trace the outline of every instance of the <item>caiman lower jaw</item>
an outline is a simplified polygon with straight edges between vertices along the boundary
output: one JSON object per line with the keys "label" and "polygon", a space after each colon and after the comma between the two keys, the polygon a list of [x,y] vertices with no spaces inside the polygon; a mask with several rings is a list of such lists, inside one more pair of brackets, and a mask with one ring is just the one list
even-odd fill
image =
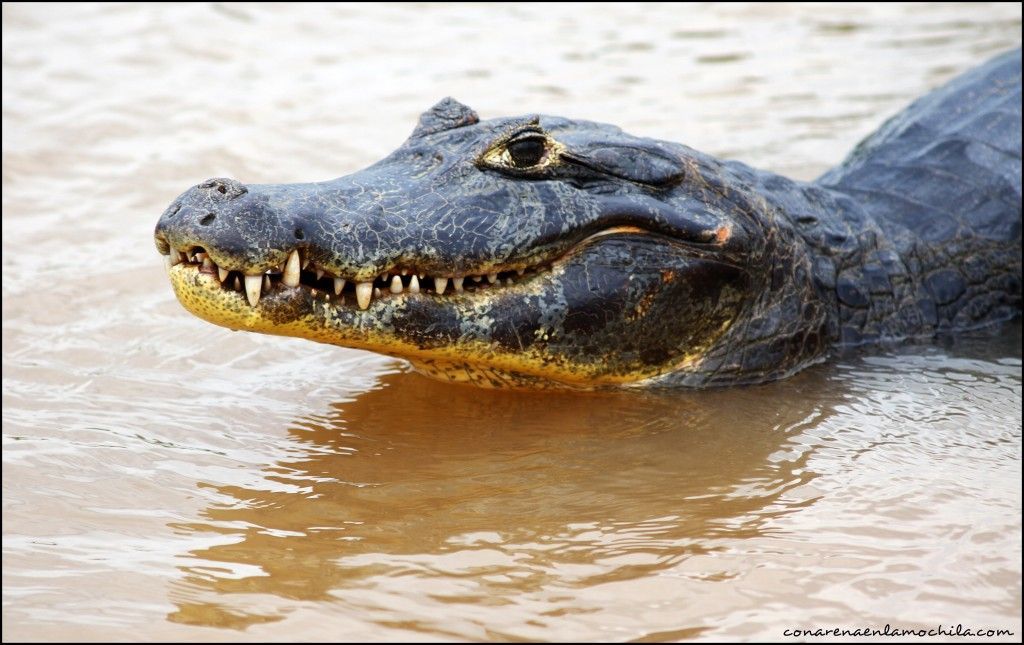
{"label": "caiman lower jaw", "polygon": [[[367,311],[335,300],[325,300],[311,288],[275,288],[261,298],[256,306],[251,306],[243,293],[223,287],[215,273],[204,272],[194,264],[180,263],[170,269],[169,274],[176,296],[183,306],[199,318],[230,329],[301,338],[334,345],[362,349],[407,360],[420,372],[439,379],[485,387],[501,388],[590,390],[625,384],[635,379],[624,379],[620,382],[605,382],[571,365],[562,365],[554,378],[538,375],[537,371],[545,362],[530,356],[498,357],[488,345],[479,341],[455,345],[426,348],[395,334],[390,325],[379,323],[382,317],[400,314],[407,298],[433,296],[406,293],[375,300]],[[462,309],[486,306],[488,300],[511,289],[506,288],[454,294],[433,300],[437,305]],[[514,285],[525,293],[536,293],[545,287],[524,282]],[[557,275],[556,266],[551,273]]]}
{"label": "caiman lower jaw", "polygon": [[[552,365],[545,358],[529,356],[500,357],[485,343],[477,342],[427,347],[394,333],[391,323],[414,300],[451,311],[487,310],[496,299],[535,295],[551,287],[551,280],[557,280],[566,261],[595,239],[606,235],[648,233],[634,227],[619,227],[594,234],[548,265],[520,272],[450,281],[445,289],[436,280],[412,275],[380,277],[373,282],[374,298],[362,308],[350,283],[344,283],[336,293],[334,277],[318,274],[313,264],[299,270],[299,284],[290,287],[285,281],[289,267],[254,277],[219,270],[203,251],[167,259],[169,277],[179,302],[193,314],[209,322],[236,330],[305,338],[319,342],[368,350],[409,360],[419,371],[447,380],[491,387],[594,389],[627,385],[651,374],[623,374],[604,378],[578,365]],[[390,289],[392,284],[402,284],[402,289]],[[557,374],[544,375],[553,368]]]}

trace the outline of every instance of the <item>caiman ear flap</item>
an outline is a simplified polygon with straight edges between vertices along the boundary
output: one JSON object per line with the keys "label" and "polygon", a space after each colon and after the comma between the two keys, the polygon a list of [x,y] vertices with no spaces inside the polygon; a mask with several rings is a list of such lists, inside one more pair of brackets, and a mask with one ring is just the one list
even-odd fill
{"label": "caiman ear flap", "polygon": [[686,168],[682,157],[655,140],[634,137],[621,133],[610,133],[603,132],[596,138],[592,133],[587,136],[570,136],[559,140],[568,148],[563,154],[569,161],[583,165],[593,170],[629,181],[656,187],[670,186],[683,180]]}
{"label": "caiman ear flap", "polygon": [[479,118],[476,112],[467,106],[450,97],[446,97],[420,116],[418,124],[411,137],[420,137],[446,130],[479,123]]}

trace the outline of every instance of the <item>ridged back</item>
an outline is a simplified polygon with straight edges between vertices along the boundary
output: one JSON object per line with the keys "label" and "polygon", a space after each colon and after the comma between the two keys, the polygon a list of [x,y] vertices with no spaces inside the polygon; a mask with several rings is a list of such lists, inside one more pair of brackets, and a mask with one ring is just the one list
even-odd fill
{"label": "ridged back", "polygon": [[899,247],[916,238],[927,243],[940,243],[970,237],[1009,242],[1021,240],[1021,49],[1006,53],[962,75],[913,103],[857,146],[843,163],[820,178],[816,182],[854,196],[895,242],[909,235]]}

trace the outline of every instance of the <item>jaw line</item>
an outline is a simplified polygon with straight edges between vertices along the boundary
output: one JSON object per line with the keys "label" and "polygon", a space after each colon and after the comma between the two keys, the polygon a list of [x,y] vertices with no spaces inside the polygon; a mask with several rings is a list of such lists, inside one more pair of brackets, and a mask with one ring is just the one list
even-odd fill
{"label": "jaw line", "polygon": [[[599,231],[583,239],[553,259],[540,262],[534,266],[543,268],[512,284],[489,286],[483,289],[474,288],[474,283],[469,281],[472,275],[485,275],[481,273],[467,273],[462,279],[473,291],[457,292],[450,285],[443,295],[421,285],[419,294],[403,291],[399,293],[389,293],[382,287],[382,297],[375,295],[366,309],[359,309],[354,313],[371,313],[375,306],[384,301],[405,302],[407,298],[428,298],[442,302],[450,302],[456,304],[485,304],[501,294],[516,295],[528,295],[534,291],[522,288],[559,272],[564,264],[595,241],[603,237],[614,235],[639,234],[653,235],[649,230],[633,226],[618,226]],[[320,294],[326,295],[328,304],[349,308],[353,303],[348,299],[344,304],[332,302],[329,290],[302,284],[294,288],[277,282],[274,293],[261,294],[260,303],[252,307],[253,313],[259,313],[263,300],[272,300],[279,293],[301,302],[301,291],[311,292],[310,303],[315,302]],[[179,263],[168,268],[176,292],[183,304],[187,305],[179,289],[188,282],[181,276],[193,274],[212,277],[213,273],[201,270],[196,264]],[[218,281],[209,284],[221,288],[227,294],[238,298],[240,304],[248,304],[243,291],[236,291],[228,288],[229,278],[222,283]],[[506,273],[509,269],[499,269],[495,272]],[[197,286],[201,283],[192,279],[191,283]],[[355,284],[354,280],[347,280],[346,284]],[[399,275],[387,271],[388,275]]]}

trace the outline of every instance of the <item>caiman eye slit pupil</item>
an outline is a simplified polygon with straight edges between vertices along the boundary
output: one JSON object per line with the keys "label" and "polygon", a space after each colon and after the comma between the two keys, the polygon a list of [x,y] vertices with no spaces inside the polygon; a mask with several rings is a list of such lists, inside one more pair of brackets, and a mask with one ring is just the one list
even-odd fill
{"label": "caiman eye slit pupil", "polygon": [[545,140],[540,137],[533,137],[514,141],[508,144],[507,149],[513,164],[517,168],[527,168],[539,164],[543,157],[546,149]]}

